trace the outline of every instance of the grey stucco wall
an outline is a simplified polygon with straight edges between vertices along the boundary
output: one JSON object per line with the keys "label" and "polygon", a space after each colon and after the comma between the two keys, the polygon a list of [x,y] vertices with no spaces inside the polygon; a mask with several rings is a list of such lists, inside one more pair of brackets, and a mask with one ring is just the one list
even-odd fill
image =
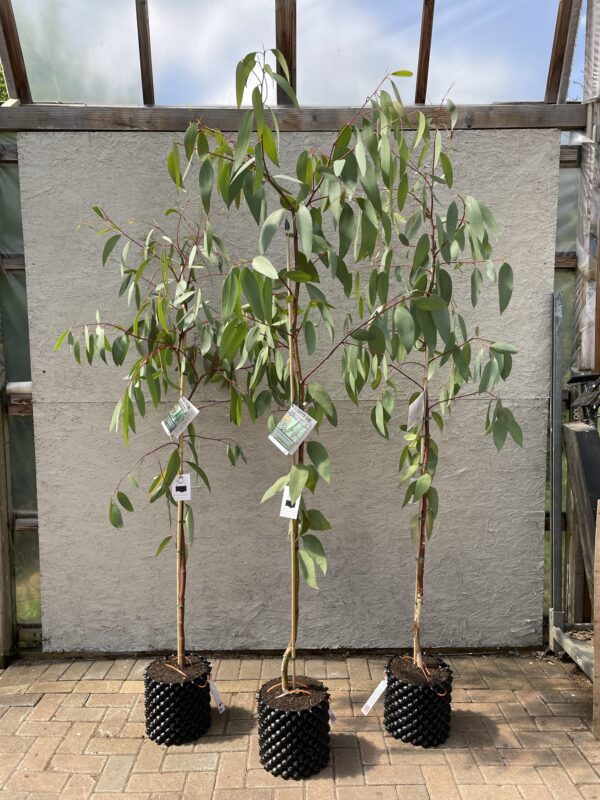
{"label": "grey stucco wall", "polygon": [[[102,366],[78,368],[67,352],[51,352],[57,333],[70,325],[94,321],[97,308],[105,320],[123,318],[124,304],[116,297],[117,269],[100,267],[101,242],[88,230],[76,230],[76,223],[97,203],[109,210],[114,219],[150,219],[168,205],[172,190],[164,165],[171,134],[115,133],[20,133],[19,154],[27,273],[34,396],[44,646],[46,650],[124,651],[174,647],[174,560],[171,553],[156,559],[153,552],[169,526],[162,509],[147,505],[141,491],[134,497],[138,509],[121,532],[107,524],[107,502],[114,485],[142,453],[163,440],[156,418],[147,417],[128,451],[107,430],[124,370]],[[461,131],[455,145],[455,173],[460,191],[475,195],[492,207],[502,230],[496,253],[513,263],[516,293],[508,311],[498,319],[496,293],[489,289],[473,315],[493,338],[514,342],[521,349],[504,396],[524,427],[525,448],[509,444],[499,456],[482,433],[486,402],[473,398],[460,403],[449,420],[438,471],[441,511],[427,559],[424,640],[428,646],[475,647],[540,643],[542,623],[543,542],[550,329],[559,151],[559,131]],[[321,432],[333,460],[334,476],[315,504],[330,518],[334,529],[322,535],[329,558],[329,575],[321,580],[319,594],[303,587],[300,647],[393,647],[410,642],[414,555],[397,480],[398,444],[387,444],[373,432],[366,407],[357,410],[344,398],[335,361],[324,376],[338,404],[340,427]],[[285,523],[278,518],[278,500],[259,506],[262,491],[285,470],[285,459],[267,441],[263,420],[239,432],[250,463],[232,469],[221,446],[205,448],[213,494],[197,489],[194,494],[197,539],[189,558],[188,641],[191,648],[282,648],[288,637],[288,552]],[[257,230],[242,214],[218,218],[235,249],[253,253]],[[202,417],[205,432],[231,433],[224,411]],[[315,134],[285,134],[286,151],[323,139]]]}

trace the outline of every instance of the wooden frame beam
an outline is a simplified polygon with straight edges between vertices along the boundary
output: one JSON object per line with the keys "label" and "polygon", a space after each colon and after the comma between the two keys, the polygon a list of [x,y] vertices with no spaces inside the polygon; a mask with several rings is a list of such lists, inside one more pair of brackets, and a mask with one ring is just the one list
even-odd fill
{"label": "wooden frame beam", "polygon": [[420,46],[419,51],[415,95],[415,104],[424,104],[426,100],[433,27],[435,0],[423,0],[423,6],[421,26]]}
{"label": "wooden frame beam", "polygon": [[32,103],[31,93],[21,46],[13,10],[11,0],[0,0],[0,27],[2,31],[0,46],[0,55],[7,80],[7,87],[10,96],[22,103]]}
{"label": "wooden frame beam", "polygon": [[[276,46],[282,53],[289,67],[291,87],[296,91],[296,0],[276,0],[275,5],[276,39]],[[278,85],[277,90],[277,105],[282,106],[289,106],[292,102]],[[277,71],[281,72],[278,64]]]}
{"label": "wooden frame beam", "polygon": [[[179,107],[158,106],[150,107],[124,107],[84,106],[38,103],[15,107],[0,107],[0,131],[49,131],[53,130],[82,131],[184,131],[191,120],[200,119],[207,125],[226,131],[236,131],[245,111],[231,108]],[[541,103],[515,103],[513,104],[465,105],[458,108],[457,129],[559,128],[565,130],[578,130],[585,128],[587,117],[585,105],[574,103],[556,105]],[[357,113],[357,108],[320,108],[282,108],[275,111],[281,131],[333,131],[338,129]],[[448,110],[437,106],[407,106],[406,111],[411,119],[417,120],[417,111],[424,111],[437,125],[450,125]]]}
{"label": "wooden frame beam", "polygon": [[143,103],[148,106],[153,106],[155,102],[152,59],[148,7],[147,0],[136,0],[136,10],[139,50]]}
{"label": "wooden frame beam", "polygon": [[573,47],[568,47],[571,40],[570,33],[574,18],[578,19],[578,14],[573,14],[580,2],[576,0],[559,0],[556,24],[548,74],[545,97],[545,103],[557,103],[559,99],[559,92],[562,85],[568,84],[568,76],[565,80],[565,75],[570,73],[573,54]]}

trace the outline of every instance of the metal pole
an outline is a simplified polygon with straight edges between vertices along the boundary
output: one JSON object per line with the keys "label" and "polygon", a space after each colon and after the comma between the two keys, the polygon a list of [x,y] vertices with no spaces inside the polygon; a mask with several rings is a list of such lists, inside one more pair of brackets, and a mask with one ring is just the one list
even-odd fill
{"label": "metal pole", "polygon": [[563,572],[562,553],[563,547],[562,524],[562,396],[563,316],[562,293],[553,293],[552,358],[550,406],[550,432],[551,454],[550,488],[551,492],[550,526],[551,536],[551,607],[549,617],[549,644],[551,649],[561,649],[559,645],[555,645],[553,633],[554,627],[563,628],[563,593],[562,580]]}

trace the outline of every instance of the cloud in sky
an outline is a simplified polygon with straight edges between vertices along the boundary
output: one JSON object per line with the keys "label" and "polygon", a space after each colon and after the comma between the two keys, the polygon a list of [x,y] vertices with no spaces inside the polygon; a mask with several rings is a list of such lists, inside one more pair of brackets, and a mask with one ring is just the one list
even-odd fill
{"label": "cloud in sky", "polygon": [[[543,97],[558,0],[436,0],[428,101],[439,102],[448,91],[456,102],[483,103],[506,100],[539,100]],[[105,0],[101,5],[83,0],[19,0],[14,5],[35,99],[105,103],[141,103],[141,94],[134,3],[123,0]],[[378,84],[387,69],[417,69],[422,0],[298,0],[298,95],[304,105],[360,105]],[[235,101],[234,73],[237,60],[248,51],[274,46],[274,0],[151,0],[149,7],[157,103],[188,105],[233,105]],[[407,103],[414,95],[414,79],[400,81]]]}

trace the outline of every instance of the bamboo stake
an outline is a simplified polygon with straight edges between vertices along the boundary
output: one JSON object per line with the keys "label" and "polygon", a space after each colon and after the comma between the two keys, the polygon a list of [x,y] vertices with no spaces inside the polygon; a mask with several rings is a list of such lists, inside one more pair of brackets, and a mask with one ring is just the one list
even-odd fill
{"label": "bamboo stake", "polygon": [[[177,585],[177,663],[179,668],[183,668],[185,664],[185,603],[186,577],[186,560],[184,526],[184,501],[178,500],[177,506],[176,553]],[[179,346],[180,350],[179,361],[179,397],[182,398],[184,394],[184,373],[185,359],[182,354],[185,343],[185,337],[181,337]],[[184,456],[184,433],[179,436],[178,445],[180,460],[179,474],[183,474]]]}
{"label": "bamboo stake", "polygon": [[[426,522],[427,518],[427,497],[425,493],[420,500],[419,531],[418,552],[416,562],[415,597],[413,631],[413,657],[418,668],[423,668],[423,659],[420,638],[422,606],[423,602],[425,553],[427,536]],[[423,430],[421,464],[421,474],[426,474],[429,460],[429,392],[428,383],[429,361],[429,349],[426,347],[423,387]]]}
{"label": "bamboo stake", "polygon": [[[283,657],[281,667],[282,691],[289,691],[289,683],[288,666],[291,659],[292,665],[292,689],[296,689],[296,648],[299,608],[299,595],[298,550],[298,520],[290,520],[289,529],[290,552],[291,588],[291,632],[289,642]],[[293,329],[295,322],[295,299],[293,295],[288,301],[288,345],[289,359],[290,405],[294,403],[296,398],[295,385],[295,369],[298,356],[296,352],[296,342]],[[289,234],[286,238],[286,268],[289,273],[291,269],[290,237],[294,234]],[[296,456],[292,454],[291,461],[292,468],[298,462]]]}

